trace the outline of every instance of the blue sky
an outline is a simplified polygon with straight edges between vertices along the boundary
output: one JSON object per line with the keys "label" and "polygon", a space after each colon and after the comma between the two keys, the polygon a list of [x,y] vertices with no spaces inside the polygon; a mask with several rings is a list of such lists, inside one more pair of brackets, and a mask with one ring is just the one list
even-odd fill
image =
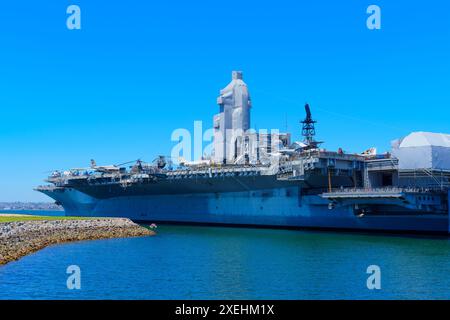
{"label": "blue sky", "polygon": [[[325,148],[359,152],[374,145],[381,151],[387,151],[391,140],[417,130],[449,133],[450,105],[450,5],[448,1],[381,1],[314,1],[282,0],[276,1],[212,0],[190,1],[117,1],[55,0],[2,1],[0,11],[0,165],[2,172],[0,183],[0,201],[51,201],[31,189],[44,179],[50,170],[84,166],[94,157],[99,164],[121,163],[139,158],[151,161],[159,154],[169,154],[174,144],[169,138],[175,128],[193,129],[193,120],[201,120],[210,127],[213,114],[218,110],[215,100],[219,90],[229,82],[232,70],[242,70],[253,99],[252,124],[258,128],[287,128],[298,140],[300,131],[298,121],[304,117],[303,104],[308,101],[317,120],[318,139],[326,141]],[[66,26],[66,9],[71,3],[81,7],[82,30],[68,30]],[[382,15],[381,30],[368,30],[366,9],[371,3],[380,6]]]}

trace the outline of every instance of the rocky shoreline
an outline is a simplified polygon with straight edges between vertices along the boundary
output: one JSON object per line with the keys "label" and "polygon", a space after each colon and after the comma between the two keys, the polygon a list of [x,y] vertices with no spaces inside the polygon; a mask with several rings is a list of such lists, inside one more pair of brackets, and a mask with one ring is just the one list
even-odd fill
{"label": "rocky shoreline", "polygon": [[149,236],[156,234],[152,231],[134,223],[130,220],[125,218],[107,218],[103,219],[56,220],[28,221],[24,221],[0,223],[0,265],[16,260],[24,256],[37,251],[49,245],[74,241],[129,237]]}

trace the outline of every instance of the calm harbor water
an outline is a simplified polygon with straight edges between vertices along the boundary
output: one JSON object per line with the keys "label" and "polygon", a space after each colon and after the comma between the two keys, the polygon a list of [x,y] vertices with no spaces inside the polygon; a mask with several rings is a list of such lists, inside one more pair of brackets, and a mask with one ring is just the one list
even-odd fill
{"label": "calm harbor water", "polygon": [[[0,268],[0,299],[7,299],[433,299],[450,299],[450,239],[442,238],[299,231],[258,229],[180,226],[160,226],[156,237],[87,241],[51,246]],[[66,270],[69,265],[78,265],[81,269],[81,290],[68,290],[66,284],[67,277]],[[381,269],[381,290],[369,290],[366,286],[367,275],[366,270],[369,265],[378,265]]]}

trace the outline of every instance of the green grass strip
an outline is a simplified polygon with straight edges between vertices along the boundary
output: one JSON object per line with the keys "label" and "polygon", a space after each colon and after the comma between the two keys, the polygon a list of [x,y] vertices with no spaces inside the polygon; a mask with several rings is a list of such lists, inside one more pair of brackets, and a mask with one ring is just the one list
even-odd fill
{"label": "green grass strip", "polygon": [[35,221],[43,221],[64,220],[82,220],[97,219],[99,218],[91,217],[78,217],[56,216],[44,216],[22,215],[12,215],[14,216],[6,215],[4,216],[0,215],[0,223],[14,222]]}

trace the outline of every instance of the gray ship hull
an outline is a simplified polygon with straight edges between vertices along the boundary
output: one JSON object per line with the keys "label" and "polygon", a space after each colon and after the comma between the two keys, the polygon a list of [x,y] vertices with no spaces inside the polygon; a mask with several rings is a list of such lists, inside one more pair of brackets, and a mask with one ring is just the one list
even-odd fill
{"label": "gray ship hull", "polygon": [[159,222],[197,224],[239,225],[248,226],[290,228],[348,229],[355,230],[449,234],[449,223],[448,214],[421,213],[403,210],[390,210],[388,214],[364,215],[357,215],[350,207],[342,207],[331,210],[327,207],[329,202],[318,195],[303,195],[301,186],[289,185],[269,189],[243,190],[224,192],[199,192],[168,194],[142,192],[140,195],[119,195],[114,191],[110,197],[103,196],[96,197],[72,188],[61,188],[41,191],[63,205],[66,215],[75,216],[118,217],[126,217],[136,221],[147,222]]}

